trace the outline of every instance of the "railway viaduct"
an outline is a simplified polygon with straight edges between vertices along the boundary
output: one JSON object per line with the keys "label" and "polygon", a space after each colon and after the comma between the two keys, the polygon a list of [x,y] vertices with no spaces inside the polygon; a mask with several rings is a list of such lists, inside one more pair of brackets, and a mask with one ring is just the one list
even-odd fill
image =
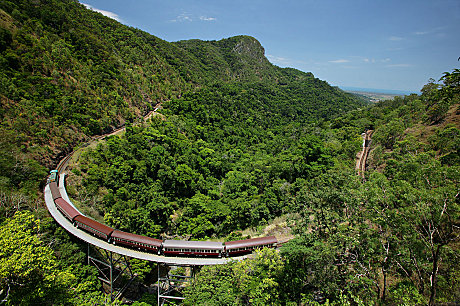
{"label": "railway viaduct", "polygon": [[[87,243],[87,263],[96,266],[100,273],[99,279],[109,288],[109,292],[112,299],[120,297],[130,284],[137,277],[133,273],[129,264],[129,258],[134,258],[153,262],[157,263],[157,271],[158,305],[162,305],[169,299],[183,299],[183,297],[174,294],[193,274],[196,267],[211,265],[225,264],[231,261],[245,259],[249,255],[229,258],[171,257],[141,251],[112,244],[98,238],[76,227],[66,218],[59,212],[55,204],[48,183],[44,190],[44,197],[47,208],[49,212],[59,225],[69,233],[81,240]],[[65,200],[78,211],[69,198],[65,186],[65,170],[68,162],[75,151],[74,151],[61,160],[57,168],[59,174],[59,179],[58,186],[61,196]],[[177,267],[187,267],[191,268],[191,276],[174,275],[168,272]],[[116,281],[120,279],[122,274],[129,276],[129,280],[120,287],[115,288]],[[93,141],[97,141],[103,139],[107,136],[112,135],[124,129],[124,126],[108,134],[95,137]],[[159,108],[155,108],[155,110],[147,114],[144,118],[149,118]],[[96,252],[100,255],[96,258]],[[90,254],[92,250],[94,254]]]}

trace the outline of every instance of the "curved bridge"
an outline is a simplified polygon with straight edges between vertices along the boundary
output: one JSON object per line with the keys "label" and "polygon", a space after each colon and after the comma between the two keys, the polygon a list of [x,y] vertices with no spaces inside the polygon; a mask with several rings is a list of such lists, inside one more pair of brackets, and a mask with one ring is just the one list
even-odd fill
{"label": "curved bridge", "polygon": [[[236,260],[246,259],[249,255],[218,258],[204,257],[176,257],[166,256],[140,251],[109,243],[90,234],[74,226],[57,208],[55,204],[48,183],[44,190],[45,201],[49,212],[56,221],[71,234],[92,245],[103,249],[107,251],[134,258],[170,265],[181,265],[198,266],[224,264]],[[65,187],[65,175],[64,171],[70,158],[74,155],[75,149],[58,163],[57,169],[59,174],[59,191],[63,199],[78,211],[68,197]],[[103,139],[108,136],[113,135],[126,128],[123,126],[110,133],[95,137],[92,141],[97,141]],[[155,109],[144,116],[144,121],[157,113],[157,109],[161,108],[161,102]],[[85,146],[92,142],[90,141],[77,147]]]}
{"label": "curved bridge", "polygon": [[[58,211],[52,197],[49,185],[47,183],[44,192],[45,201],[49,212],[56,221],[71,234],[92,245],[106,250],[112,252],[134,258],[172,265],[191,265],[196,266],[211,265],[224,264],[234,260],[240,260],[246,258],[247,256],[234,257],[230,258],[208,258],[186,257],[171,257],[154,254],[131,249],[112,244],[97,238],[84,231],[77,228],[66,218]],[[68,197],[64,184],[65,174],[60,174],[59,190],[63,198],[70,204],[75,207]]]}

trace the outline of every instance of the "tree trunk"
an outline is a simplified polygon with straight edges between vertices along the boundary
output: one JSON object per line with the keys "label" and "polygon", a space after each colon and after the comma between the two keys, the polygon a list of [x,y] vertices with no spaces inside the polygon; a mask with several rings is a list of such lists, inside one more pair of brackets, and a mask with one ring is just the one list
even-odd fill
{"label": "tree trunk", "polygon": [[433,252],[433,263],[432,272],[430,278],[430,282],[431,286],[430,291],[430,295],[429,306],[434,305],[436,296],[437,282],[438,264],[439,258],[439,254],[441,246],[439,245],[438,245],[435,252]]}
{"label": "tree trunk", "polygon": [[386,287],[387,279],[387,275],[386,271],[384,267],[382,267],[383,279],[383,288],[382,292],[383,291],[381,299],[383,301],[385,301],[386,297]]}

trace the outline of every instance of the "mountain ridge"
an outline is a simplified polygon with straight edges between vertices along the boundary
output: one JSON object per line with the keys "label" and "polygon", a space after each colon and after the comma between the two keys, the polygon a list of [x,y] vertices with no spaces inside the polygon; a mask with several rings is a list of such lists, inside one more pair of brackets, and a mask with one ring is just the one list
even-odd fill
{"label": "mountain ridge", "polygon": [[0,67],[0,75],[3,129],[6,134],[20,131],[12,139],[17,147],[23,147],[26,154],[51,169],[57,161],[54,157],[70,151],[72,147],[87,137],[107,132],[152,110],[156,103],[182,96],[185,92],[198,90],[216,82],[261,82],[274,85],[292,84],[298,82],[315,90],[323,88],[336,99],[356,106],[360,104],[345,93],[331,89],[326,82],[318,80],[310,73],[280,68],[270,63],[264,55],[264,48],[255,38],[248,36],[238,36],[211,42],[195,40],[171,43],[141,30],[123,25],[74,1],[4,1],[0,2],[5,22],[1,23],[3,58]]}

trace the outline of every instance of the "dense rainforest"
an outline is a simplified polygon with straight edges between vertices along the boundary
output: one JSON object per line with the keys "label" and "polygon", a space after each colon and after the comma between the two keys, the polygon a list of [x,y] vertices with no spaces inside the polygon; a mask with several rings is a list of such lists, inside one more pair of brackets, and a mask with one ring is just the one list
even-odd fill
{"label": "dense rainforest", "polygon": [[[86,265],[86,246],[59,227],[47,212],[42,193],[47,172],[76,147],[119,126],[126,126],[125,132],[81,149],[69,167],[68,192],[83,212],[115,228],[149,236],[201,240],[232,240],[249,235],[278,234],[274,220],[282,220],[293,238],[278,250],[262,249],[251,259],[220,266],[204,267],[184,292],[185,304],[196,305],[376,305],[453,303],[460,300],[459,232],[460,128],[460,70],[445,73],[439,81],[430,80],[421,93],[371,105],[314,77],[311,73],[274,66],[265,58],[263,46],[251,36],[238,36],[216,41],[189,40],[170,43],[145,32],[118,23],[71,0],[0,1],[0,284],[0,304],[65,304],[88,305],[112,303],[103,295],[96,268]],[[355,159],[362,146],[361,133],[368,129],[374,130],[365,178],[355,174]],[[136,287],[145,288],[154,282],[155,264],[131,259],[131,265],[138,275]],[[135,297],[136,305],[156,304],[156,296],[142,289]],[[141,117],[161,104],[158,114],[145,122]]]}

